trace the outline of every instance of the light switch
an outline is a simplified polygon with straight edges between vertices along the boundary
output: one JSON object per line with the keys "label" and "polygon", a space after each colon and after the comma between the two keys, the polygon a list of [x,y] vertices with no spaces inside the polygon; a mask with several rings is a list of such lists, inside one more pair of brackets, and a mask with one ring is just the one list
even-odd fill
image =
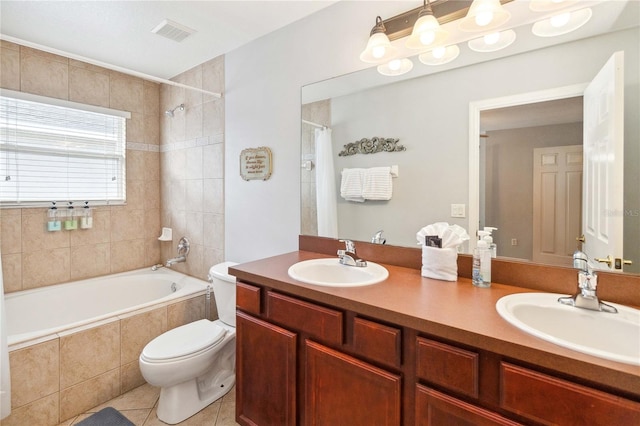
{"label": "light switch", "polygon": [[464,204],[451,204],[451,217],[460,218],[465,218],[466,216],[465,207],[467,206]]}

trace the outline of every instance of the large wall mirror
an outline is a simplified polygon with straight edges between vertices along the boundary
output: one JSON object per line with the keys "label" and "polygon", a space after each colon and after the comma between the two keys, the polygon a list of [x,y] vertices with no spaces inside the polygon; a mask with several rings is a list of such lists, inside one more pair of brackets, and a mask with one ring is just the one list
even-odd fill
{"label": "large wall mirror", "polygon": [[[324,201],[316,199],[315,148],[314,134],[317,123],[331,128],[336,194],[338,237],[368,242],[378,230],[383,230],[388,244],[417,247],[416,232],[427,224],[443,221],[459,225],[472,232],[483,226],[497,226],[494,239],[498,245],[498,255],[541,263],[564,264],[561,260],[534,255],[534,215],[537,207],[533,187],[534,159],[551,149],[567,150],[569,156],[580,155],[583,138],[583,90],[616,51],[624,51],[624,208],[620,211],[609,210],[608,214],[622,216],[624,257],[634,263],[623,268],[628,273],[640,273],[640,172],[640,132],[638,119],[640,111],[640,31],[637,20],[637,3],[604,2],[594,7],[593,25],[577,35],[558,40],[534,40],[529,27],[515,29],[522,46],[519,51],[486,58],[461,46],[461,64],[450,63],[442,70],[418,64],[411,73],[400,77],[381,77],[373,68],[302,87],[302,148],[301,197],[301,235],[318,235],[317,211],[324,208]],[[379,166],[398,166],[398,177],[392,179],[393,195],[389,201],[350,202],[340,197],[340,173],[345,168],[367,168]],[[406,151],[338,156],[346,144],[372,137],[398,139]],[[574,251],[583,221],[579,198],[566,227],[572,236],[567,251]],[[493,103],[497,99],[510,98],[525,98],[521,105]],[[477,131],[473,127],[473,111],[478,114]],[[479,147],[475,154],[470,147],[475,143]],[[537,100],[529,94],[541,94],[545,94]],[[463,249],[469,253],[472,243]],[[607,256],[588,253],[590,257]],[[617,3],[615,11],[607,10]]]}

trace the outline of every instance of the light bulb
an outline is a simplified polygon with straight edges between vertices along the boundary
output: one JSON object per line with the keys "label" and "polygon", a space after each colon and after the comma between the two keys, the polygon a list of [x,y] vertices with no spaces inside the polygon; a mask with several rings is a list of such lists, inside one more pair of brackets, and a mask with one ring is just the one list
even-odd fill
{"label": "light bulb", "polygon": [[571,16],[570,12],[567,12],[562,14],[556,15],[550,18],[550,24],[555,28],[560,28],[566,25],[569,21]]}
{"label": "light bulb", "polygon": [[446,51],[446,48],[442,46],[434,49],[433,48],[432,54],[434,58],[439,59],[443,57]]}
{"label": "light bulb", "polygon": [[427,31],[420,34],[420,42],[424,45],[429,45],[433,43],[436,37],[434,32],[432,31]]}
{"label": "light bulb", "polygon": [[388,65],[389,69],[393,71],[398,71],[401,67],[402,64],[400,59],[396,59],[391,61],[390,61]]}
{"label": "light bulb", "polygon": [[500,33],[499,32],[495,32],[497,33],[488,34],[484,36],[484,40],[485,44],[489,45],[493,45],[495,44],[499,41],[500,37]]}
{"label": "light bulb", "polygon": [[488,25],[493,19],[493,12],[489,10],[485,11],[480,11],[475,17],[475,21],[477,25],[482,27]]}

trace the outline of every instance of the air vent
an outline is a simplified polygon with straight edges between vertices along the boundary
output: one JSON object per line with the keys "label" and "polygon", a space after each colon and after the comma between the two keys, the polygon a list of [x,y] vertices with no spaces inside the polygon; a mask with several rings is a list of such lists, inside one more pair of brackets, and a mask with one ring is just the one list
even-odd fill
{"label": "air vent", "polygon": [[165,19],[150,32],[163,36],[177,42],[181,42],[190,35],[197,31],[181,24],[175,22],[168,19]]}

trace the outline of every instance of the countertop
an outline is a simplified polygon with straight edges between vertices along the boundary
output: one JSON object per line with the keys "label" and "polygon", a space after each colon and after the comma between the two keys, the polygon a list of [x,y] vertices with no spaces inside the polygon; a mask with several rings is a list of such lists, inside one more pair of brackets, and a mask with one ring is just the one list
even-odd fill
{"label": "countertop", "polygon": [[640,367],[599,358],[564,348],[525,333],[502,319],[495,309],[496,301],[507,294],[535,291],[526,288],[495,283],[488,289],[478,288],[472,285],[470,279],[459,277],[456,282],[442,281],[421,277],[420,270],[381,263],[389,270],[389,277],[383,282],[369,286],[336,288],[304,284],[289,277],[287,271],[290,266],[300,261],[331,256],[302,250],[229,267],[229,273],[242,281],[259,284],[293,295],[354,312],[384,321],[411,328],[420,332],[492,352],[514,360],[551,370],[593,385],[640,400]]}

